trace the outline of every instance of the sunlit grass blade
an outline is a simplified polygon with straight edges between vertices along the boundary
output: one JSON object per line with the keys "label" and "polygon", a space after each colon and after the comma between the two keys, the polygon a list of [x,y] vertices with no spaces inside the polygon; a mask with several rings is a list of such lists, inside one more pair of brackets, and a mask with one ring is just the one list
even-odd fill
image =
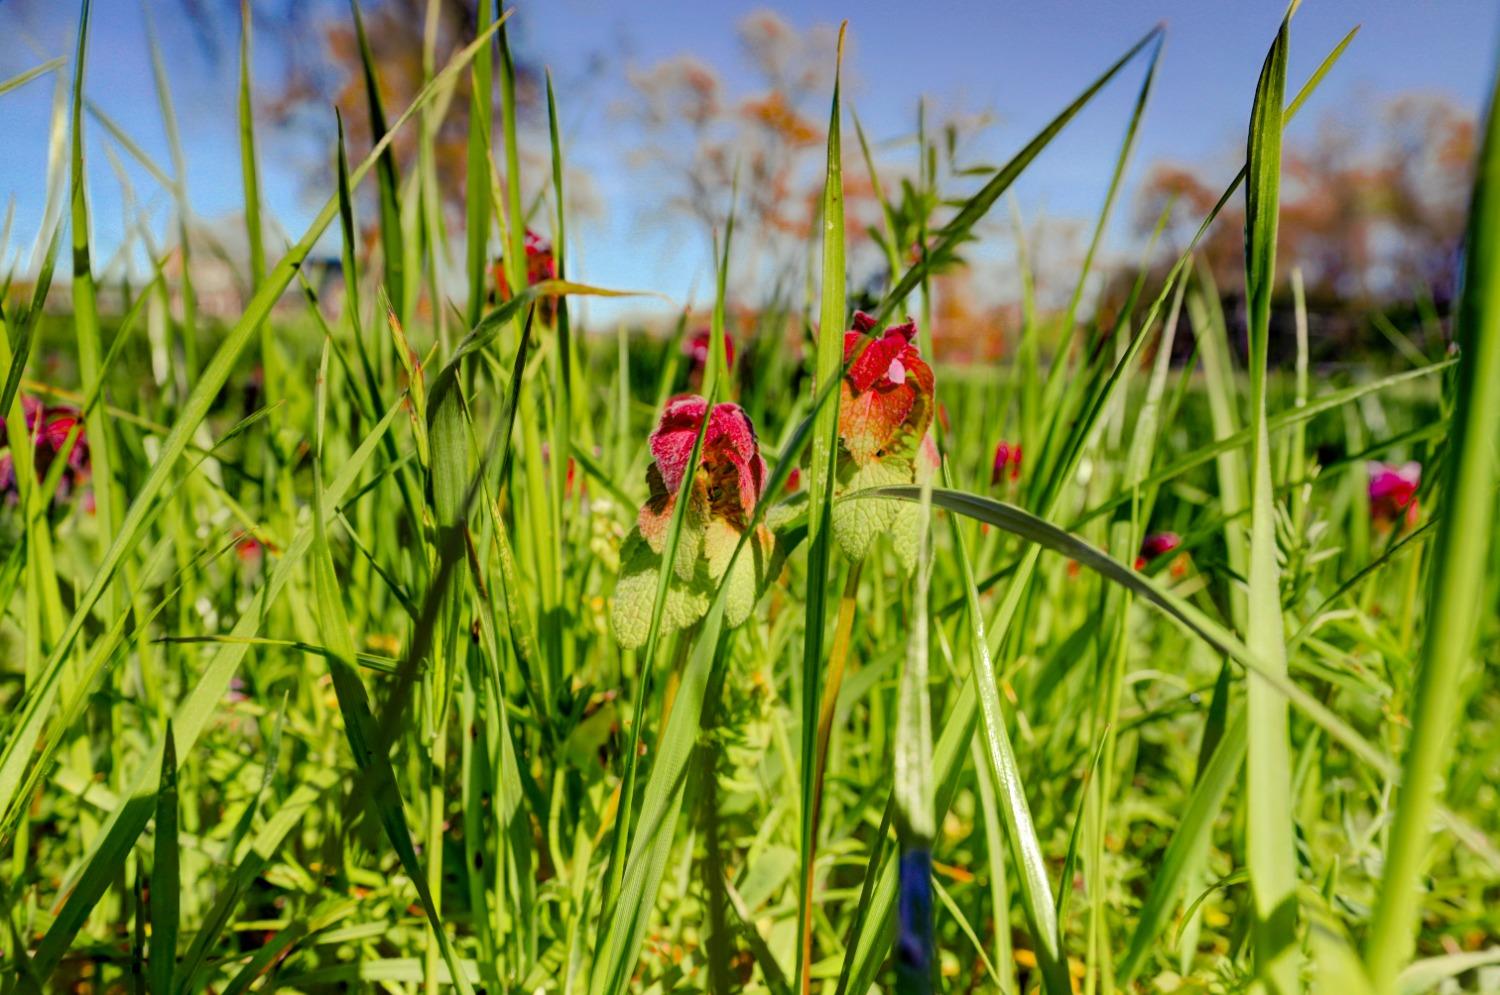
{"label": "sunlit grass blade", "polygon": [[1460,359],[1450,435],[1442,466],[1441,515],[1428,579],[1425,635],[1410,716],[1411,727],[1381,881],[1380,897],[1366,942],[1365,961],[1378,992],[1394,992],[1396,975],[1412,953],[1434,815],[1452,756],[1454,730],[1463,715],[1462,684],[1473,653],[1495,517],[1496,434],[1500,427],[1500,79],[1492,85],[1469,215],[1461,295],[1456,331]]}
{"label": "sunlit grass blade", "polygon": [[801,874],[798,898],[798,965],[795,977],[797,988],[804,995],[810,991],[813,939],[811,922],[817,839],[817,731],[823,685],[826,598],[832,554],[831,512],[839,428],[839,398],[833,386],[842,375],[846,318],[845,228],[842,165],[840,82],[845,26],[841,26],[835,60],[835,77],[828,129],[825,180],[820,212],[822,229],[821,296],[816,345],[814,391],[829,391],[830,401],[819,408],[814,417],[809,470],[808,565],[801,677],[800,776],[801,782],[800,841]]}
{"label": "sunlit grass blade", "polygon": [[1152,875],[1150,889],[1140,912],[1128,948],[1117,965],[1117,981],[1123,987],[1129,986],[1143,966],[1152,946],[1166,929],[1172,912],[1194,868],[1199,866],[1209,847],[1214,822],[1231,790],[1237,784],[1246,749],[1245,713],[1241,709],[1230,722],[1191,794],[1160,865]]}
{"label": "sunlit grass blade", "polygon": [[[502,265],[509,288],[513,294],[527,285],[525,242],[526,220],[522,205],[521,180],[516,97],[516,73],[507,30],[503,23],[497,37],[500,58],[499,73],[504,163],[504,196],[503,213],[500,217],[504,242]],[[496,206],[498,211],[502,205],[497,201]]]}
{"label": "sunlit grass blade", "polygon": [[[1271,304],[1275,278],[1280,192],[1282,116],[1290,22],[1290,10],[1267,56],[1257,88],[1248,137],[1245,226],[1251,420],[1255,430],[1250,469],[1250,503],[1246,645],[1279,676],[1286,675],[1286,658],[1266,396]],[[1248,736],[1246,860],[1255,912],[1254,943],[1256,978],[1269,992],[1290,993],[1297,989],[1299,972],[1297,942],[1297,876],[1291,786],[1292,765],[1288,706],[1284,698],[1266,683],[1251,678],[1246,687]]]}
{"label": "sunlit grass blade", "polygon": [[[228,378],[239,355],[262,320],[266,318],[338,208],[336,196],[326,203],[300,241],[289,250],[254,296],[244,314],[226,334],[217,352],[202,372],[182,406],[146,479],[139,486],[124,519],[108,537],[109,545],[86,588],[80,593],[72,616],[42,670],[38,683],[45,688],[57,675],[89,615],[128,553],[136,546],[159,509],[156,502],[190,440]],[[487,36],[482,36],[452,57],[448,66],[423,89],[393,127],[400,128],[416,110],[452,82]],[[393,139],[394,130],[388,133],[350,178],[357,184]],[[8,808],[13,798],[0,796],[0,811]],[[182,744],[191,742],[179,724],[177,732]],[[100,471],[95,455],[96,489]],[[28,697],[37,692],[31,687],[27,688]]]}
{"label": "sunlit grass blade", "polygon": [[[491,137],[493,59],[491,47],[487,46],[476,57],[471,66],[471,93],[467,142],[466,253],[468,284],[467,320],[471,327],[481,318],[485,298],[489,265],[489,239],[493,222],[493,212],[489,197],[489,153]],[[483,31],[495,19],[491,0],[481,0],[478,4],[478,30]]]}
{"label": "sunlit grass blade", "polygon": [[[369,42],[359,0],[350,0],[365,91],[373,149],[371,155],[376,161],[381,244],[385,287],[402,322],[410,323],[407,296],[406,252],[400,200],[400,179],[395,150],[385,138],[396,130],[387,125],[380,85],[377,64]],[[464,63],[470,63],[486,51],[491,31],[482,30]],[[423,100],[420,106],[414,103],[412,111],[428,105]]]}
{"label": "sunlit grass blade", "polygon": [[[91,254],[91,226],[84,159],[83,92],[91,7],[91,0],[82,0],[72,88],[71,118],[72,138],[70,162],[72,253],[72,304],[80,373],[85,392],[101,384],[101,337]],[[115,532],[116,504],[111,420],[102,408],[85,420],[93,448],[92,459],[101,554],[108,547]]]}
{"label": "sunlit grass blade", "polygon": [[179,995],[191,995],[204,989],[216,967],[207,960],[207,955],[231,920],[232,913],[247,889],[263,871],[285,839],[301,822],[304,817],[339,781],[333,771],[321,771],[306,783],[300,784],[277,805],[251,840],[244,854],[230,854],[230,861],[238,861],[213,906],[204,916],[201,927],[181,965],[182,979],[178,987]]}
{"label": "sunlit grass blade", "polygon": [[[473,991],[457,962],[457,955],[439,916],[437,900],[415,851],[398,785],[356,664],[357,652],[345,610],[328,543],[325,521],[327,514],[321,468],[325,391],[328,351],[325,344],[319,382],[318,424],[315,441],[313,535],[311,551],[316,610],[325,640],[333,655],[326,657],[336,695],[345,721],[345,731],[355,762],[371,786],[370,802],[394,851],[416,888],[424,911],[456,987],[467,995]],[[428,862],[442,862],[442,848],[427,853]],[[430,960],[427,968],[430,979],[433,966]]]}
{"label": "sunlit grass blade", "polygon": [[59,69],[66,65],[66,57],[58,56],[32,68],[19,73],[0,82],[0,95],[23,86],[27,83]]}
{"label": "sunlit grass blade", "polygon": [[182,307],[182,338],[186,380],[190,384],[198,373],[197,299],[192,274],[193,221],[187,187],[186,160],[165,64],[148,3],[143,3],[142,8],[151,60],[154,87],[157,95],[164,129],[166,133],[173,172],[171,190],[174,196],[179,258],[181,266],[180,283]]}
{"label": "sunlit grass blade", "polygon": [[897,972],[897,992],[907,995],[923,995],[932,991],[936,961],[932,916],[932,851],[935,829],[932,771],[932,728],[928,660],[929,649],[928,606],[931,566],[930,485],[923,489],[917,574],[912,621],[905,663],[898,684],[895,740],[892,769],[897,828],[901,838],[901,874],[900,923],[893,953]]}
{"label": "sunlit grass blade", "polygon": [[253,23],[250,0],[241,0],[240,10],[241,26],[237,104],[245,224],[248,243],[251,290],[257,289],[264,279],[266,266],[262,222],[259,171],[255,139],[255,126],[252,77]]}
{"label": "sunlit grass blade", "polygon": [[151,929],[149,972],[152,992],[172,992],[176,964],[176,942],[179,928],[180,900],[178,816],[177,757],[170,723],[166,729],[156,807],[154,835],[154,858],[149,889]]}
{"label": "sunlit grass blade", "polygon": [[929,260],[943,257],[965,238],[979,220],[986,215],[995,202],[1053,139],[1134,56],[1159,35],[1162,29],[1155,28],[1139,41],[1102,74],[1010,160],[934,235],[933,245],[925,251],[922,259],[912,265],[886,294],[877,316],[877,328],[920,283],[929,266]]}

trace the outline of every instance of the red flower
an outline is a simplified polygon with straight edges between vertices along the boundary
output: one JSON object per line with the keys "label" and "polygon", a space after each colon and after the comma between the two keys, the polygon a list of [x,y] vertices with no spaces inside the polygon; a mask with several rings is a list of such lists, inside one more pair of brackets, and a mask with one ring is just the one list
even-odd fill
{"label": "red flower", "polygon": [[[694,376],[700,376],[707,366],[711,341],[711,330],[707,328],[699,328],[684,340],[682,348],[691,361],[691,371]],[[726,366],[732,366],[735,358],[735,349],[732,339],[726,331],[723,335],[723,343],[725,352]]]}
{"label": "red flower", "polygon": [[[78,425],[78,436],[67,458],[67,465],[62,473],[57,494],[65,497],[88,477],[90,467],[87,443],[83,433],[80,410],[69,406],[46,406],[32,398],[23,396],[21,400],[25,429],[33,447],[33,464],[38,481],[44,477],[65,446],[69,433]],[[16,497],[16,481],[12,452],[0,456],[0,493],[12,498]],[[0,445],[7,444],[9,437],[5,420],[0,418]]]}
{"label": "red flower", "polygon": [[[856,311],[852,330],[845,333],[844,354],[848,368],[841,383],[836,494],[842,496],[877,487],[923,483],[938,465],[936,449],[928,433],[934,414],[934,374],[912,343],[917,330],[912,320],[870,336],[876,325],[871,315]],[[832,511],[833,536],[847,558],[862,561],[878,535],[889,535],[901,562],[909,570],[915,568],[921,512],[915,505],[893,499],[863,499],[836,502]]]}
{"label": "red flower", "polygon": [[[532,285],[556,278],[556,265],[553,248],[548,240],[528,228],[525,234],[524,249],[526,257],[527,284]],[[493,266],[493,275],[500,300],[509,299],[512,295],[505,273],[503,259],[497,259]],[[555,312],[555,302],[550,298],[538,303],[539,310],[544,321],[550,322]]]}
{"label": "red flower", "polygon": [[1412,461],[1398,467],[1380,462],[1371,462],[1368,467],[1369,480],[1368,495],[1371,518],[1381,525],[1388,527],[1405,517],[1405,525],[1414,525],[1418,516],[1416,493],[1420,484],[1422,468],[1420,463]]}
{"label": "red flower", "polygon": [[[768,473],[751,421],[742,408],[729,402],[710,408],[703,397],[690,394],[671,399],[648,443],[653,460],[647,471],[649,495],[637,518],[637,525],[620,550],[621,569],[610,618],[618,640],[628,649],[646,642],[662,571],[669,571],[668,595],[662,609],[662,633],[682,628],[704,617],[721,582],[726,590],[725,619],[731,627],[745,621],[773,570],[774,536],[764,523],[757,525],[743,555],[734,557],[764,492]],[[685,483],[688,501],[672,562],[662,562],[676,503]],[[686,477],[700,430],[704,433],[699,458],[691,478]]]}
{"label": "red flower", "polygon": [[[767,466],[760,453],[754,428],[744,410],[732,402],[715,405],[704,438],[693,489],[690,515],[701,522],[713,518],[722,519],[742,532],[760,499],[767,475]],[[677,495],[691,457],[692,450],[707,410],[707,403],[701,396],[687,395],[670,400],[648,444],[655,460],[648,470],[649,499],[637,520],[642,533],[655,551],[660,553]]]}
{"label": "red flower", "polygon": [[1008,476],[1011,481],[1016,481],[1020,478],[1022,455],[1022,449],[1019,443],[1014,445],[1001,441],[997,445],[993,459],[991,481],[992,486],[999,485],[1006,475],[1007,468],[1009,468]]}
{"label": "red flower", "polygon": [[[861,465],[899,451],[911,457],[918,441],[925,435],[933,417],[934,376],[911,341],[916,335],[916,324],[910,320],[901,325],[888,328],[877,338],[873,337],[848,369],[841,386],[840,438],[846,453]],[[845,333],[844,354],[846,364],[853,357],[876,322],[871,315],[856,311],[852,330]]]}
{"label": "red flower", "polygon": [[1168,531],[1148,535],[1143,541],[1135,563],[1136,570],[1141,570],[1149,563],[1157,558],[1173,551],[1181,546],[1182,539],[1177,533]]}

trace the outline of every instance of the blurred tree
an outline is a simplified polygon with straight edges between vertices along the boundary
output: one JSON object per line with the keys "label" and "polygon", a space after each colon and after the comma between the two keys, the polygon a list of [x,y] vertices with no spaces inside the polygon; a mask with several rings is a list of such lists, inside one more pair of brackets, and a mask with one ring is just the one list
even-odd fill
{"label": "blurred tree", "polygon": [[[744,16],[737,26],[738,40],[753,79],[747,94],[732,94],[723,76],[694,55],[677,55],[629,73],[634,93],[617,104],[620,118],[640,128],[646,140],[633,159],[636,166],[670,175],[665,207],[698,222],[707,238],[723,232],[737,174],[738,202],[735,221],[739,280],[743,287],[782,283],[805,264],[822,188],[828,94],[831,89],[838,29],[827,24],[800,31],[775,12],[761,9]],[[879,223],[879,210],[850,129],[844,151],[846,209],[852,253],[867,240],[866,229]]]}
{"label": "blurred tree", "polygon": [[[1425,294],[1442,303],[1451,297],[1476,145],[1473,116],[1444,96],[1406,93],[1362,111],[1358,104],[1324,119],[1312,140],[1287,147],[1278,262],[1284,273],[1294,266],[1302,268],[1310,297],[1365,305]],[[1205,179],[1195,168],[1159,162],[1151,170],[1138,204],[1137,227],[1147,232],[1172,196],[1176,197],[1169,252],[1178,253],[1219,195],[1221,178]],[[1203,244],[1202,253],[1222,289],[1232,291],[1242,283],[1243,203],[1237,198],[1227,206]]]}

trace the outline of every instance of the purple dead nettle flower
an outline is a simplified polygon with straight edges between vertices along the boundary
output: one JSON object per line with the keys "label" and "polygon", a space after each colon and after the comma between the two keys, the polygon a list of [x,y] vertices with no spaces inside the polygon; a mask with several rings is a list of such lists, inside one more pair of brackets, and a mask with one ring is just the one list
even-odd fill
{"label": "purple dead nettle flower", "polygon": [[756,523],[746,548],[730,567],[733,555],[750,526],[769,476],[750,417],[737,404],[721,403],[710,409],[704,398],[690,394],[669,401],[648,443],[653,459],[647,470],[648,499],[639,512],[636,526],[621,551],[622,568],[611,616],[617,636],[627,648],[642,645],[647,637],[661,568],[680,491],[687,475],[694,446],[707,417],[699,459],[691,479],[662,622],[663,633],[693,624],[706,613],[721,581],[729,588],[725,618],[729,625],[738,625],[748,616],[768,574],[775,541],[767,525]]}
{"label": "purple dead nettle flower", "polygon": [[1409,461],[1399,466],[1376,461],[1368,464],[1368,499],[1371,518],[1384,529],[1399,524],[1409,527],[1415,524],[1419,515],[1416,493],[1421,483],[1422,467],[1419,462]]}
{"label": "purple dead nettle flower", "polygon": [[[938,465],[937,451],[929,432],[935,409],[933,372],[914,343],[917,330],[913,320],[876,332],[874,317],[858,311],[844,338],[845,363],[850,363],[841,383],[836,491],[840,496],[875,487],[926,482]],[[915,565],[920,510],[916,505],[897,499],[863,499],[836,502],[832,514],[833,535],[842,552],[852,560],[862,560],[878,534],[890,534],[898,556],[909,572]]]}
{"label": "purple dead nettle flower", "polygon": [[993,459],[991,477],[991,486],[997,486],[1007,479],[1013,484],[1020,479],[1022,460],[1022,448],[1020,444],[1002,441],[997,444]]}
{"label": "purple dead nettle flower", "polygon": [[[23,396],[21,400],[25,430],[33,449],[33,464],[38,480],[46,475],[62,452],[69,434],[77,424],[81,426],[81,413],[77,408],[66,406],[48,406],[33,398]],[[87,442],[80,427],[78,436],[67,458],[67,466],[63,469],[56,497],[63,498],[74,492],[88,478],[90,467]],[[0,492],[7,500],[14,501],[18,495],[14,461],[14,447],[0,454]],[[0,419],[0,447],[10,446],[8,419]]]}
{"label": "purple dead nettle flower", "polygon": [[[699,328],[683,341],[682,349],[690,363],[690,376],[696,380],[701,379],[709,361],[712,336],[710,328]],[[735,357],[735,348],[733,340],[726,330],[723,334],[723,343],[726,365],[732,367]]]}

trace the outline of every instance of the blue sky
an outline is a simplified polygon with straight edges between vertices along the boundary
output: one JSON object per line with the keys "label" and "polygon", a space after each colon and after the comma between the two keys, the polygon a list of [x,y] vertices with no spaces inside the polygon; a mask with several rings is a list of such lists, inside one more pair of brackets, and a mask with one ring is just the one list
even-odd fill
{"label": "blue sky", "polygon": [[[964,0],[767,3],[658,0],[629,6],[603,0],[522,0],[516,15],[517,44],[566,83],[588,55],[603,54],[605,71],[573,105],[562,91],[570,160],[588,172],[607,205],[603,217],[579,227],[584,279],[605,285],[658,290],[677,300],[706,285],[704,247],[693,228],[659,211],[659,179],[626,163],[638,140],[616,111],[631,95],[624,71],[688,51],[713,67],[740,93],[752,80],[733,27],[751,11],[771,5],[799,29],[850,19],[847,92],[876,140],[911,132],[917,98],[996,116],[970,155],[996,164],[1020,146],[1130,44],[1159,21],[1168,25],[1167,45],[1126,188],[1156,159],[1203,163],[1232,175],[1229,152],[1242,140],[1255,78],[1282,11],[1275,0]],[[1500,38],[1500,4],[1488,0],[1306,0],[1294,23],[1290,78],[1296,87],[1351,26],[1363,25],[1359,37],[1294,128],[1304,136],[1325,116],[1353,115],[1387,95],[1412,90],[1437,91],[1477,110],[1487,92]],[[237,210],[241,198],[234,119],[234,56],[213,66],[166,6],[159,17],[187,153],[189,184],[196,212],[208,218]],[[1098,208],[1143,62],[1103,93],[1037,161],[1015,190],[1025,211],[1056,217],[1088,217]],[[139,5],[125,0],[97,1],[86,91],[163,165],[169,158],[151,80]],[[41,224],[52,81],[43,79],[0,98],[5,138],[0,143],[0,202],[14,198],[16,218],[12,244],[28,245]],[[73,4],[12,0],[0,4],[0,79],[50,56],[70,53]],[[267,135],[261,148],[268,209],[286,230],[299,233],[322,199],[307,192],[289,146]],[[89,124],[90,181],[100,259],[119,243],[123,227],[118,182],[99,148],[107,141],[101,128]],[[143,171],[131,169],[136,192],[165,222],[167,198]],[[1129,235],[1123,219],[1111,242],[1124,250]]]}

